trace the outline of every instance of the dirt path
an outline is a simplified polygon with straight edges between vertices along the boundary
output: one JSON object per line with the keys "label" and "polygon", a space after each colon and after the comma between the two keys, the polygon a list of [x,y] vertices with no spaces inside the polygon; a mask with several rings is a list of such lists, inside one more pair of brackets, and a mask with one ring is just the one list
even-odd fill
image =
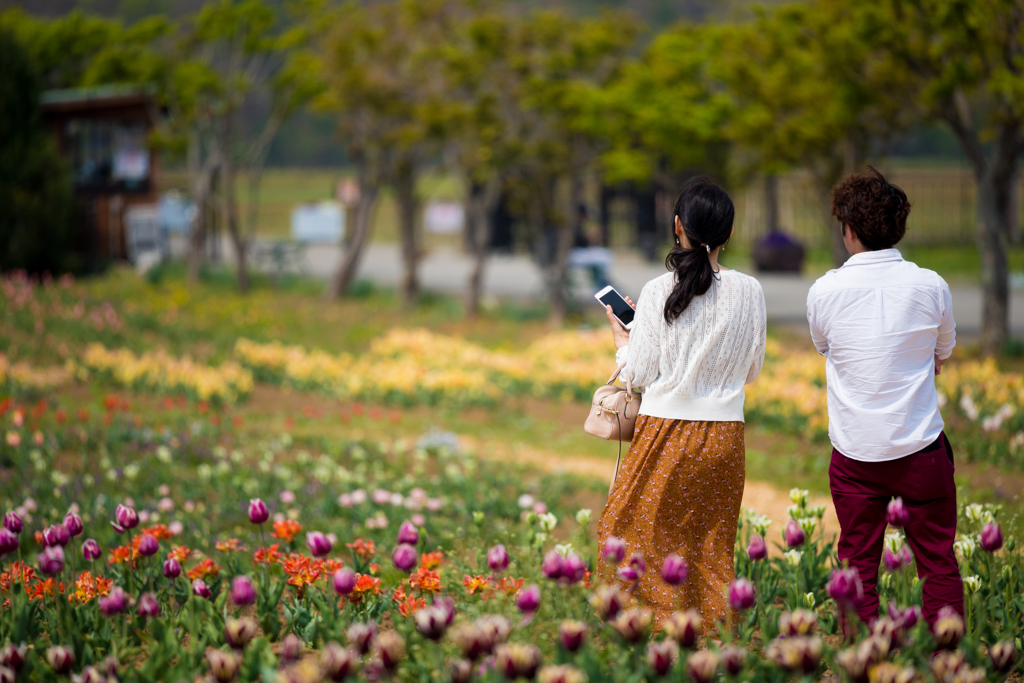
{"label": "dirt path", "polygon": [[[562,472],[610,481],[614,470],[615,461],[575,455],[571,453],[557,453],[520,444],[516,445],[489,442],[485,443],[472,437],[460,435],[460,439],[468,448],[482,457],[521,464],[556,473]],[[788,518],[787,510],[791,503],[788,490],[780,489],[767,482],[747,480],[744,491],[743,510],[753,509],[773,520],[766,539],[773,554],[780,552],[774,546],[775,541],[781,542],[781,533]],[[826,537],[839,533],[839,524],[830,497],[811,496],[810,505],[826,505],[824,524]]]}

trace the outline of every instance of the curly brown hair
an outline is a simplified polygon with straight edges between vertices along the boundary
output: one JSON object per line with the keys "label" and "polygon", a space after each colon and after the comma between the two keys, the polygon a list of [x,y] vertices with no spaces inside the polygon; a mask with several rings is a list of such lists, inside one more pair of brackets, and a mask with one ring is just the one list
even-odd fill
{"label": "curly brown hair", "polygon": [[867,249],[876,250],[891,248],[902,239],[906,231],[906,222],[911,206],[906,195],[902,189],[888,182],[881,173],[868,165],[863,172],[850,175],[833,187],[830,195],[831,213],[845,226],[849,227]]}

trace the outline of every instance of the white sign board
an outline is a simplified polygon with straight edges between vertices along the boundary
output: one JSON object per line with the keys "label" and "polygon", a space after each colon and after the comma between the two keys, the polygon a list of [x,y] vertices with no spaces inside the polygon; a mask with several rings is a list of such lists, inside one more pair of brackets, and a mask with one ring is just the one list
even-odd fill
{"label": "white sign board", "polygon": [[432,202],[425,209],[425,226],[428,232],[438,234],[457,234],[463,229],[465,222],[465,211],[461,204],[454,202]]}
{"label": "white sign board", "polygon": [[291,220],[291,234],[293,239],[300,242],[313,243],[338,244],[342,240],[345,229],[345,213],[340,203],[331,201],[320,202],[320,203],[300,205],[293,210]]}

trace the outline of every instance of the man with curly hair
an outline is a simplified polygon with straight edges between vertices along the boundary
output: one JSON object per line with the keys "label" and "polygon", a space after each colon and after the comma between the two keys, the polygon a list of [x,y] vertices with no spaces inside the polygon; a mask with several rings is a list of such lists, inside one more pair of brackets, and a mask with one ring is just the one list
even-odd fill
{"label": "man with curly hair", "polygon": [[831,212],[840,222],[845,246],[851,255],[844,265],[819,278],[808,293],[807,314],[814,346],[826,359],[829,434],[833,447],[829,472],[831,490],[841,528],[838,558],[859,572],[865,597],[858,610],[861,620],[870,623],[880,615],[876,584],[887,524],[903,527],[923,582],[924,616],[931,624],[942,607],[949,605],[963,614],[963,589],[953,545],[956,532],[957,508],[952,447],[944,434],[935,380],[956,342],[950,290],[941,276],[905,260],[895,246],[904,235],[911,206],[903,190],[887,181],[877,170],[870,168],[847,177],[831,190]]}

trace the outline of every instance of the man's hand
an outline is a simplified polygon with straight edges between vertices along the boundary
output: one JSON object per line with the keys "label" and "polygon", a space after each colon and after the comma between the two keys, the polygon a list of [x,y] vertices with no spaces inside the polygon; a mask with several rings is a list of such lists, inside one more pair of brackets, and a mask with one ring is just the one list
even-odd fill
{"label": "man's hand", "polygon": [[948,359],[941,359],[937,356],[934,357],[935,369],[935,376],[939,376],[941,374],[941,370],[942,366]]}
{"label": "man's hand", "polygon": [[[611,328],[616,351],[628,345],[630,333],[615,316],[610,306],[605,305],[606,313]],[[635,305],[628,296],[624,299],[635,311]]]}

